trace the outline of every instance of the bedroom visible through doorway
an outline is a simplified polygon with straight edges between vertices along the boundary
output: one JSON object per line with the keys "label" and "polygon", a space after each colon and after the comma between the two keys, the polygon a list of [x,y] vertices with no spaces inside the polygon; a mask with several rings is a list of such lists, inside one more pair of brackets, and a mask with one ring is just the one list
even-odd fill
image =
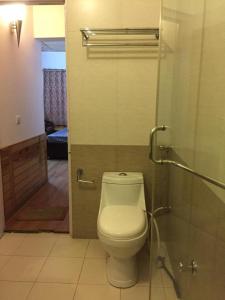
{"label": "bedroom visible through doorway", "polygon": [[47,162],[46,166],[48,181],[37,190],[6,222],[6,231],[33,232],[45,231],[60,232],[65,233],[69,232],[69,208],[68,185],[68,154],[67,108],[66,85],[66,68],[65,39],[46,39],[40,40],[42,52],[43,88],[43,98],[44,122],[46,137],[45,158]]}

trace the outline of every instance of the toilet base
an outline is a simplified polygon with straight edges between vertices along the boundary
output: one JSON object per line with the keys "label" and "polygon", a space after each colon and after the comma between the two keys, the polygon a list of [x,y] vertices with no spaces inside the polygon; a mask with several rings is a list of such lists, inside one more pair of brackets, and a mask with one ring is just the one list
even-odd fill
{"label": "toilet base", "polygon": [[127,288],[132,286],[136,284],[138,280],[138,272],[137,267],[136,256],[126,259],[121,259],[110,256],[108,259],[107,264],[107,275],[109,283],[114,286],[120,288]]}

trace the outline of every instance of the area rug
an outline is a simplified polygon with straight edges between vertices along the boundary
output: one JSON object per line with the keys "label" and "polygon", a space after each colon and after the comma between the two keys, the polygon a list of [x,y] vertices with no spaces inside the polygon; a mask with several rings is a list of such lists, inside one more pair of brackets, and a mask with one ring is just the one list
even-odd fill
{"label": "area rug", "polygon": [[51,220],[59,221],[64,220],[66,215],[68,211],[68,207],[57,207],[39,208],[27,207],[20,211],[16,216],[16,220],[21,221],[46,221]]}

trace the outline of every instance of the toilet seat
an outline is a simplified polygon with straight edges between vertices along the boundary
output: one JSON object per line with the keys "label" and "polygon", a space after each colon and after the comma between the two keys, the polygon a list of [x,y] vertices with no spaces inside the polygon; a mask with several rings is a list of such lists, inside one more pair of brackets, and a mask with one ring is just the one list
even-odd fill
{"label": "toilet seat", "polygon": [[107,237],[117,239],[132,239],[137,237],[141,235],[146,229],[146,218],[145,214],[143,210],[136,206],[120,205],[113,205],[104,207],[99,217],[98,222],[98,228],[103,235]]}

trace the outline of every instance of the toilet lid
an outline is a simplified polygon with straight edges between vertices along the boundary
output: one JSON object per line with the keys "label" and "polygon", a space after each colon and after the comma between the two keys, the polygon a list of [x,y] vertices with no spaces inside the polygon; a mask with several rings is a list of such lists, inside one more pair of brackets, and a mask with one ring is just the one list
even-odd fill
{"label": "toilet lid", "polygon": [[146,220],[144,211],[139,208],[140,207],[132,206],[117,205],[115,206],[107,206],[103,209],[99,218],[98,224],[99,228],[102,232],[104,234],[118,238],[129,238],[134,237],[138,235],[143,232],[146,226]]}

